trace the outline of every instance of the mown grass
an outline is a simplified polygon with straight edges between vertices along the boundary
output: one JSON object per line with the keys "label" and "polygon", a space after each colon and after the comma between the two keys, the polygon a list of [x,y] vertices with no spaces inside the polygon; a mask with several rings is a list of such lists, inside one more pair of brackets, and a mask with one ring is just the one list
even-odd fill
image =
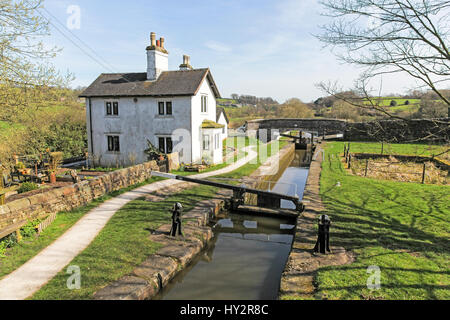
{"label": "mown grass", "polygon": [[72,226],[89,211],[107,200],[138,187],[143,185],[161,180],[163,178],[157,177],[152,177],[144,182],[116,191],[110,193],[94,200],[88,204],[70,211],[66,211],[58,213],[53,223],[43,231],[39,237],[31,239],[26,239],[7,250],[7,254],[5,258],[0,258],[0,278],[10,273],[18,268],[41,251],[59,237]]}
{"label": "mown grass", "polygon": [[[158,250],[159,246],[148,239],[149,232],[170,221],[170,209],[174,202],[181,202],[185,213],[193,208],[197,202],[212,197],[218,189],[206,186],[198,186],[173,195],[160,202],[150,202],[143,199],[138,199],[130,202],[119,210],[114,215],[90,245],[69,264],[80,266],[82,283],[79,290],[68,290],[66,283],[68,276],[65,268],[47,284],[32,296],[32,299],[90,299],[97,290],[129,273],[150,255]],[[246,164],[240,168],[228,174],[220,175],[219,177],[241,177],[252,172],[261,164],[262,158],[255,164]],[[268,154],[270,155],[272,146],[270,144]],[[280,143],[279,149],[287,143]]]}
{"label": "mown grass", "polygon": [[[413,155],[420,156],[430,156],[439,154],[443,152],[448,149],[448,146],[437,145],[419,144],[399,144],[383,143],[375,142],[350,142],[350,153],[375,153],[380,154],[383,148],[383,154]],[[343,152],[343,143],[340,152]]]}
{"label": "mown grass", "polygon": [[[327,143],[325,160],[322,165],[320,192],[328,214],[332,220],[331,235],[331,245],[344,247],[355,254],[355,261],[351,264],[342,266],[326,267],[319,269],[316,279],[316,284],[318,289],[317,298],[324,299],[450,299],[450,272],[449,268],[450,254],[450,187],[376,180],[346,174],[338,157],[343,149],[343,142]],[[367,288],[367,282],[370,275],[367,271],[368,266],[378,266],[381,271],[381,288],[377,290]],[[403,153],[413,150],[410,145],[397,145],[392,148]],[[422,145],[422,150],[427,151],[426,147]],[[360,145],[360,150],[364,150],[364,146]],[[336,187],[338,181],[342,184]]]}
{"label": "mown grass", "polygon": [[185,212],[191,210],[197,202],[210,197],[217,192],[216,188],[205,186],[199,186],[181,192],[171,196],[160,202],[151,202],[141,198],[130,202],[118,210],[90,245],[69,264],[79,266],[81,271],[81,289],[68,290],[66,283],[69,276],[66,272],[67,267],[60,272],[48,283],[33,295],[32,299],[44,300],[57,299],[91,299],[93,294],[99,289],[129,273],[149,256],[157,251],[161,245],[148,239],[150,232],[163,224],[170,223],[171,214],[170,210],[174,202],[180,202],[183,206]]}

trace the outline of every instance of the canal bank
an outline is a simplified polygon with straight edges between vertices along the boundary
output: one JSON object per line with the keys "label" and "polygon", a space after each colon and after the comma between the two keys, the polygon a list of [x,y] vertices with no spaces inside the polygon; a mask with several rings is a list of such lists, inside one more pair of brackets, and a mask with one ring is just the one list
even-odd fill
{"label": "canal bank", "polygon": [[[232,195],[227,191],[221,190],[211,199],[206,199],[198,203],[196,207],[192,210],[183,215],[184,237],[176,239],[166,236],[171,226],[168,224],[163,225],[156,230],[153,229],[149,238],[152,242],[160,243],[161,248],[148,258],[131,273],[108,285],[97,291],[94,295],[94,299],[150,299],[163,288],[167,286],[168,282],[178,273],[190,265],[193,260],[208,244],[212,236],[212,228],[205,224],[220,211],[224,204],[224,199]],[[283,158],[290,146],[287,146],[280,151],[280,158]],[[263,164],[270,164],[270,159]]]}
{"label": "canal bank", "polygon": [[[330,245],[331,253],[327,254],[314,253],[313,250],[317,237],[317,226],[318,218],[321,214],[325,214],[325,207],[323,206],[320,194],[320,178],[322,161],[325,157],[324,151],[320,142],[317,146],[311,162],[305,188],[303,194],[303,202],[305,205],[305,210],[298,219],[291,251],[281,279],[279,295],[279,299],[314,299],[315,288],[314,283],[315,272],[321,267],[351,263],[353,259],[352,255],[343,248],[333,246],[333,225],[331,225],[330,239],[331,247]],[[332,222],[334,217],[330,217]]]}
{"label": "canal bank", "polygon": [[[281,276],[286,264],[292,245],[298,215],[284,215],[263,211],[245,214],[239,208],[239,212],[227,212],[218,216],[214,221],[212,230],[213,236],[206,249],[194,258],[189,265],[177,274],[154,299],[183,300],[183,299],[196,300],[230,299],[245,300],[277,299],[279,292]],[[282,150],[278,159],[274,158],[261,167],[245,180],[245,185],[251,187],[278,192],[290,195],[297,195],[301,198],[309,168],[303,167],[306,154],[302,151],[295,150],[294,145],[290,145]],[[288,201],[280,204],[282,208],[293,209],[292,204]]]}

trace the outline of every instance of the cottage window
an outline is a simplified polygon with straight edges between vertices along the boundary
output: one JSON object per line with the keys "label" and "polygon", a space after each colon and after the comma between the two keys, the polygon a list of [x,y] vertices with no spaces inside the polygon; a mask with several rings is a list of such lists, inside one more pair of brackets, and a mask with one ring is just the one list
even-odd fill
{"label": "cottage window", "polygon": [[172,153],[173,146],[172,143],[172,139],[169,137],[167,137],[166,140],[166,153]]}
{"label": "cottage window", "polygon": [[165,138],[163,137],[159,137],[159,150],[161,153],[165,153]]}
{"label": "cottage window", "polygon": [[114,151],[119,152],[120,150],[119,136],[112,136],[108,135],[107,137],[108,145],[108,151]]}
{"label": "cottage window", "polygon": [[203,113],[207,113],[207,96],[205,95],[203,96],[201,96],[201,112]]}
{"label": "cottage window", "polygon": [[218,149],[220,146],[220,134],[218,133],[216,134],[215,135],[215,149]]}
{"label": "cottage window", "polygon": [[106,102],[106,113],[107,115],[111,115],[112,113],[112,106],[111,102]]}
{"label": "cottage window", "polygon": [[158,111],[159,115],[164,115],[164,102],[158,102]]}
{"label": "cottage window", "polygon": [[160,137],[158,138],[159,144],[159,151],[162,153],[172,153],[173,149],[173,145],[171,137]]}
{"label": "cottage window", "polygon": [[108,101],[105,103],[106,107],[106,115],[110,116],[115,115],[113,116],[117,116],[119,112],[118,109],[119,108],[118,103],[117,101],[111,102],[112,101]]}
{"label": "cottage window", "polygon": [[209,150],[210,144],[210,139],[209,135],[203,135],[203,150]]}
{"label": "cottage window", "polygon": [[170,102],[166,102],[166,114],[168,115],[172,115],[172,102],[168,101]]}

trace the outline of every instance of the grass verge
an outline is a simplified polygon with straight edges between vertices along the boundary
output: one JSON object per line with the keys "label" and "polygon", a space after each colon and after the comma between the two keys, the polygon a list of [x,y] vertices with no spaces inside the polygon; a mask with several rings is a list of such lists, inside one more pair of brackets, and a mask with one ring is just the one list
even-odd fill
{"label": "grass verge", "polygon": [[58,299],[91,299],[93,294],[99,289],[129,273],[150,255],[154,253],[160,248],[160,244],[148,240],[149,233],[163,224],[169,223],[171,215],[170,210],[174,202],[180,202],[183,206],[185,212],[190,210],[200,201],[211,196],[217,192],[216,188],[205,186],[199,186],[181,192],[171,196],[160,202],[147,201],[143,198],[133,200],[118,210],[90,245],[69,264],[79,266],[81,271],[81,289],[68,290],[66,283],[69,276],[65,268],[60,272],[48,283],[33,295],[32,299],[45,300]]}
{"label": "grass verge", "polygon": [[[332,221],[331,242],[333,246],[342,246],[354,253],[356,258],[352,264],[336,267],[326,267],[319,269],[316,279],[318,289],[317,298],[328,299],[450,299],[450,274],[449,270],[450,252],[450,218],[450,187],[378,180],[350,175],[345,172],[339,159],[339,155],[343,149],[343,142],[333,142],[326,145],[326,156],[321,169],[320,192],[327,211]],[[367,282],[371,274],[366,272],[369,266],[378,266],[381,272],[380,289],[372,290],[367,288]],[[411,149],[411,145],[392,145],[393,149],[403,153]],[[356,144],[351,143],[352,152],[358,152]],[[366,150],[362,144],[359,150]],[[423,151],[427,150],[427,146],[422,146]],[[338,181],[342,184],[336,187]]]}
{"label": "grass verge", "polygon": [[19,243],[7,250],[6,257],[0,259],[0,279],[18,268],[37,254],[43,249],[49,245],[71,227],[83,216],[92,209],[98,206],[107,200],[138,187],[150,183],[163,179],[159,177],[153,177],[141,183],[116,191],[110,193],[94,200],[90,203],[82,207],[70,211],[66,211],[58,213],[53,223],[43,231],[39,237],[35,238],[25,238]]}

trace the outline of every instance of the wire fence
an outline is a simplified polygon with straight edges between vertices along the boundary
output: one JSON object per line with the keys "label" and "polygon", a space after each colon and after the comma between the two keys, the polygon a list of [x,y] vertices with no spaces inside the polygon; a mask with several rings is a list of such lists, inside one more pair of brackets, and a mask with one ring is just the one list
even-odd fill
{"label": "wire fence", "polygon": [[[423,184],[427,182],[435,184],[449,184],[449,178],[448,165],[447,170],[443,170],[434,162],[439,161],[432,156],[424,156],[410,155],[412,156],[384,154],[350,153],[350,144],[344,144],[344,159],[347,169],[351,170],[353,174],[366,177],[371,177],[408,182],[419,182]],[[402,157],[405,161],[400,161],[395,157]],[[375,159],[369,157],[376,156]]]}

